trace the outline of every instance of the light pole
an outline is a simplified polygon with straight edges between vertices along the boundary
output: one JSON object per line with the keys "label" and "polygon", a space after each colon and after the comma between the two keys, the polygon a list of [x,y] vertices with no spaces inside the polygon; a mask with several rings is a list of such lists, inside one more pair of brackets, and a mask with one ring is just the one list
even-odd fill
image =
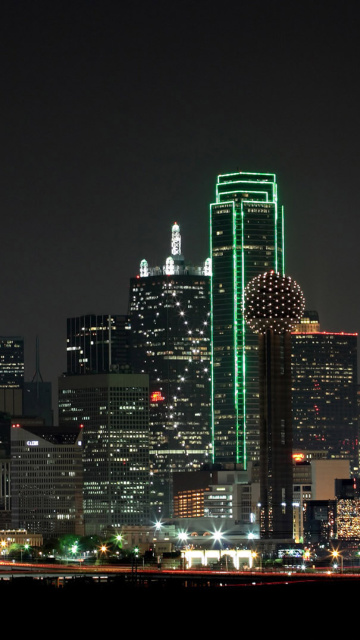
{"label": "light pole", "polygon": [[[338,558],[340,559],[340,573],[343,573],[343,557],[338,550],[333,550],[331,553],[332,556],[335,563]],[[337,564],[335,565],[334,563],[334,568],[337,568]]]}

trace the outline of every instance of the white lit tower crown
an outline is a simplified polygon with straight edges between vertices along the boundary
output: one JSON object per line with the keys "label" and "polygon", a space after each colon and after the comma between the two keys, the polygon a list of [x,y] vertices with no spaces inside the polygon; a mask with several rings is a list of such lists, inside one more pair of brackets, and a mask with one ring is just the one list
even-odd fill
{"label": "white lit tower crown", "polygon": [[291,330],[303,315],[305,304],[303,293],[297,283],[289,277],[272,270],[252,279],[245,289],[245,318],[247,323],[254,332],[259,334],[259,385],[260,407],[260,522],[262,537],[276,539],[292,539],[293,535],[292,495],[293,489],[291,398]]}
{"label": "white lit tower crown", "polygon": [[140,277],[145,277],[161,275],[204,275],[211,276],[211,259],[207,258],[203,264],[199,266],[196,266],[186,263],[183,255],[181,251],[181,240],[180,225],[176,222],[172,225],[171,232],[171,254],[166,259],[165,264],[161,267],[149,267],[148,261],[145,259],[141,260],[140,265]]}

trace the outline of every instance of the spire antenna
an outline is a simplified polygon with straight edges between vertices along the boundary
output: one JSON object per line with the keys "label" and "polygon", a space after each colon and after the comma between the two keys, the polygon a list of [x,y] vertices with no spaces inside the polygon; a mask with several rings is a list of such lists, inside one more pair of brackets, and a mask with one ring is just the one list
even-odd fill
{"label": "spire antenna", "polygon": [[172,226],[171,252],[173,256],[177,255],[181,255],[181,241],[180,226],[175,222]]}

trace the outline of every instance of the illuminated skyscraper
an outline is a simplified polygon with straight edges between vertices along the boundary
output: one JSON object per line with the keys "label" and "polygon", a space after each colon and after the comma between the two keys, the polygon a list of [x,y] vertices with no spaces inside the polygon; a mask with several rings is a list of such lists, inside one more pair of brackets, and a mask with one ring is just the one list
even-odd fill
{"label": "illuminated skyscraper", "polygon": [[131,365],[135,373],[148,373],[150,378],[150,455],[152,479],[151,498],[153,513],[160,515],[172,515],[172,472],[198,470],[209,459],[210,437],[210,332],[209,276],[211,269],[209,260],[199,267],[187,265],[181,252],[180,226],[175,223],[172,228],[171,253],[163,267],[150,268],[146,260],[141,260],[139,277],[131,279],[129,308],[132,341],[131,350]]}
{"label": "illuminated skyscraper", "polygon": [[359,466],[357,391],[357,333],[321,332],[319,324],[315,325],[313,330],[303,330],[307,319],[312,312],[307,312],[301,323],[295,327],[295,331],[292,335],[292,396],[294,439],[294,446],[301,450],[322,451],[329,457],[339,457],[349,459],[351,464],[351,472],[358,476]]}
{"label": "illuminated skyscraper", "polygon": [[278,208],[276,176],[272,174],[240,172],[218,176],[216,188],[216,203],[212,204],[210,221],[211,229],[212,282],[211,287],[212,373],[212,437],[214,462],[246,465],[249,460],[259,460],[259,400],[258,345],[257,338],[245,325],[244,312],[244,289],[252,278],[267,271],[284,272],[284,233],[283,210]]}
{"label": "illuminated skyscraper", "polygon": [[59,419],[61,426],[72,425],[76,426],[83,425],[82,431],[84,476],[84,506],[85,534],[100,534],[105,527],[119,528],[122,524],[135,525],[147,524],[149,516],[149,399],[148,376],[140,375],[109,373],[111,374],[70,375],[59,378]]}

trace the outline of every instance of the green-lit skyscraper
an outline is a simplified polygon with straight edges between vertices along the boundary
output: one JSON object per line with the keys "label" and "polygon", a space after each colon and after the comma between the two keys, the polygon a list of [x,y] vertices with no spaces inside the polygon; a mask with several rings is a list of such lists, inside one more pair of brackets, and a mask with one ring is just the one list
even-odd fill
{"label": "green-lit skyscraper", "polygon": [[284,274],[284,232],[283,209],[278,205],[276,178],[275,174],[238,172],[218,176],[216,188],[216,203],[211,205],[210,214],[212,273],[211,295],[212,339],[212,422],[213,462],[245,465],[250,461],[259,459],[259,368],[257,351],[258,347],[257,339],[246,326],[244,316],[244,289],[251,279],[262,273],[272,270]]}

